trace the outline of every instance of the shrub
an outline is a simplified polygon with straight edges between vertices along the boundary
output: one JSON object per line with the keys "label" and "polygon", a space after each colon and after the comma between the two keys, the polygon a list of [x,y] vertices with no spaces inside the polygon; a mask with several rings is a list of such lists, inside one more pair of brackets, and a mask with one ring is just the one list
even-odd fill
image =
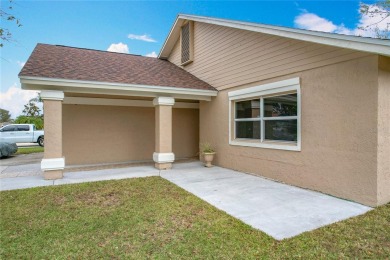
{"label": "shrub", "polygon": [[12,143],[0,142],[0,158],[5,157],[7,157],[15,153],[18,149],[17,145],[14,143]]}
{"label": "shrub", "polygon": [[16,124],[34,124],[37,130],[43,129],[44,126],[44,122],[42,117],[37,117],[25,116],[21,115],[16,118],[14,122]]}

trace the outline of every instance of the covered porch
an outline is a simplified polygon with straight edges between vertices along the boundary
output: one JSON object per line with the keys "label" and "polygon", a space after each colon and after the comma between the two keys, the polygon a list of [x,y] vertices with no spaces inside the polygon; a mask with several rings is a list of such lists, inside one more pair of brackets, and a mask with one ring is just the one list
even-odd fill
{"label": "covered porch", "polygon": [[58,179],[63,177],[64,167],[72,165],[93,165],[115,163],[146,162],[153,161],[156,168],[160,170],[172,168],[172,164],[176,159],[196,157],[199,147],[199,101],[209,101],[217,95],[217,90],[208,84],[168,61],[147,57],[54,45],[38,44],[19,76],[23,89],[40,91],[44,109],[45,153],[41,165],[45,179]]}
{"label": "covered porch", "polygon": [[[45,141],[45,147],[44,158],[41,164],[45,179],[62,179],[65,167],[73,166],[130,163],[154,162],[155,168],[162,170],[171,169],[176,159],[195,158],[199,150],[199,100],[211,100],[210,96],[198,96],[178,97],[172,93],[152,93],[139,96],[130,90],[127,95],[115,95],[113,91],[108,94],[93,94],[95,90],[91,90],[92,93],[78,93],[76,87],[70,91],[64,90],[41,90],[41,97],[44,103]],[[28,85],[29,90],[34,85]]]}

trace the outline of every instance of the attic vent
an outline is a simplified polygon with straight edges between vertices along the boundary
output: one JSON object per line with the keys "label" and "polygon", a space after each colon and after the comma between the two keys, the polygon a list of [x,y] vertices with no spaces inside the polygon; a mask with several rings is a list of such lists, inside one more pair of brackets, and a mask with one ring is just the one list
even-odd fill
{"label": "attic vent", "polygon": [[192,49],[193,41],[193,37],[192,22],[187,22],[181,29],[181,61],[182,65],[185,65],[191,62],[192,62],[193,58],[193,47]]}

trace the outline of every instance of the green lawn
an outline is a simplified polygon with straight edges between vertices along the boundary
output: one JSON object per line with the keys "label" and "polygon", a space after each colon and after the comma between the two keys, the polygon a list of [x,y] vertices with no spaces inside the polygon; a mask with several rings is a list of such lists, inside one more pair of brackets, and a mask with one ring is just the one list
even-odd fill
{"label": "green lawn", "polygon": [[100,182],[0,192],[0,259],[22,259],[117,258],[200,259],[214,258],[233,259],[273,259],[300,258],[307,259],[330,258],[353,258],[388,259],[390,255],[390,205],[380,207],[366,214],[282,241],[277,241],[220,211],[180,188],[159,177]]}
{"label": "green lawn", "polygon": [[44,152],[44,147],[36,146],[32,147],[19,147],[16,153],[17,154],[26,154],[35,153]]}

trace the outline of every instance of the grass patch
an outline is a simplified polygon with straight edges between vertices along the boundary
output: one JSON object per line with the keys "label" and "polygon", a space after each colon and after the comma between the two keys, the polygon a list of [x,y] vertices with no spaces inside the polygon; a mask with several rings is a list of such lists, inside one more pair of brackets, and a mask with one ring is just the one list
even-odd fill
{"label": "grass patch", "polygon": [[35,146],[33,147],[19,147],[16,153],[17,154],[26,154],[37,153],[44,152],[44,147],[39,146]]}
{"label": "grass patch", "polygon": [[390,204],[380,207],[364,215],[344,221],[289,239],[278,241],[222,212],[180,188],[159,177],[88,183],[0,192],[0,259],[22,259],[114,258],[202,259],[207,258],[239,259],[324,258],[359,258],[384,259],[390,256]]}

